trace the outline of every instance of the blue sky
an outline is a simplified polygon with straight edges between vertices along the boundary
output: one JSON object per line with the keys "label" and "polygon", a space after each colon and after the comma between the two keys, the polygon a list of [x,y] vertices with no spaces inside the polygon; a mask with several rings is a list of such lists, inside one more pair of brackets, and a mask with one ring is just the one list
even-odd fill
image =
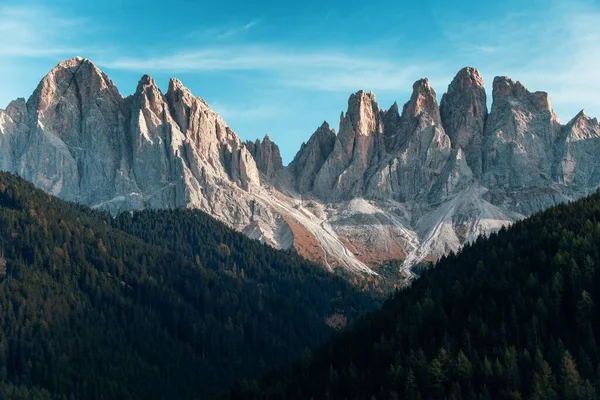
{"label": "blue sky", "polygon": [[450,1],[320,1],[306,0],[299,2],[227,1],[140,1],[106,0],[98,2],[76,0],[30,1],[0,0],[0,108],[4,108],[12,98],[29,96],[41,78],[60,61],[78,55],[91,59],[113,79],[123,95],[131,95],[143,73],[151,74],[164,91],[171,76],[177,77],[197,95],[205,99],[243,139],[261,138],[268,132],[281,149],[284,161],[289,163],[300,146],[325,119],[337,129],[341,110],[345,111],[349,94],[360,89],[374,91],[382,108],[388,108],[396,99],[400,105],[408,100],[413,82],[422,77],[429,78],[440,99],[455,73],[465,65],[477,67],[482,73],[491,98],[491,83],[495,75],[506,75],[521,82],[530,89],[547,91],[560,118],[565,123],[583,107],[591,115],[600,115],[600,1]]}

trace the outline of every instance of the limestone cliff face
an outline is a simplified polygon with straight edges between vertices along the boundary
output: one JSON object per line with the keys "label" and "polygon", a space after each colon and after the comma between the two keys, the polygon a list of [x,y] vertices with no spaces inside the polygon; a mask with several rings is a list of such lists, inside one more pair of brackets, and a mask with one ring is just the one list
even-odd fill
{"label": "limestone cliff face", "polygon": [[394,102],[392,106],[388,110],[383,112],[384,136],[384,143],[386,152],[388,153],[393,151],[397,135],[400,129],[401,121],[399,112],[399,108],[397,102]]}
{"label": "limestone cliff face", "polygon": [[556,150],[554,180],[560,184],[569,186],[576,195],[584,196],[600,185],[600,171],[597,159],[600,153],[600,124],[596,118],[590,118],[583,110],[572,119],[562,130],[557,141]]}
{"label": "limestone cliff face", "polygon": [[171,79],[166,96],[174,120],[185,139],[183,143],[182,156],[191,170],[192,175],[196,177],[210,176],[224,180],[228,179],[244,189],[260,185],[259,171],[254,160],[246,147],[235,133],[230,129],[222,118],[212,110],[204,100],[193,96],[189,90],[177,79]]}
{"label": "limestone cliff face", "polygon": [[306,143],[303,143],[299,151],[289,166],[289,170],[295,178],[295,189],[301,193],[313,192],[316,175],[319,172],[333,150],[335,145],[336,137],[335,131],[331,129],[327,122],[324,122],[315,132]]}
{"label": "limestone cliff face", "polygon": [[270,183],[270,184],[279,188],[288,188],[291,184],[290,177],[287,170],[284,168],[279,148],[275,143],[271,141],[270,136],[267,134],[262,141],[257,138],[255,142],[247,141],[246,146],[256,163],[257,167],[263,178]]}
{"label": "limestone cliff face", "polygon": [[405,104],[401,117],[402,123],[397,142],[400,151],[395,157],[398,167],[398,180],[394,191],[398,200],[415,200],[427,194],[448,162],[451,155],[451,142],[443,128],[435,92],[431,87],[427,79],[423,79],[416,82],[413,86],[413,93],[409,102]]}
{"label": "limestone cliff face", "polygon": [[366,177],[367,170],[382,158],[384,149],[382,115],[373,93],[367,93],[360,91],[350,96],[348,103],[348,109],[346,113],[341,115],[339,132],[336,137],[334,148],[315,177],[314,190],[316,194],[322,197],[332,199],[347,199],[362,195]]}
{"label": "limestone cliff face", "polygon": [[397,103],[381,111],[374,94],[361,91],[351,94],[337,134],[325,121],[305,143],[289,166],[283,166],[279,149],[268,135],[262,140],[244,143],[205,101],[193,95],[178,79],[171,79],[164,94],[149,75],[142,76],[134,93],[124,99],[110,79],[87,59],[76,58],[59,63],[42,81],[27,101],[19,98],[0,111],[0,168],[19,174],[41,188],[60,197],[116,213],[132,209],[186,207],[199,208],[248,235],[279,248],[292,248],[330,269],[343,268],[353,273],[375,275],[378,265],[402,258],[404,271],[422,260],[433,260],[466,242],[550,205],[588,194],[600,185],[600,124],[582,112],[563,127],[554,113],[546,92],[529,92],[522,84],[502,76],[493,80],[493,106],[488,114],[484,84],[478,71],[469,67],[460,70],[437,105],[437,95],[426,78],[415,81],[411,97],[400,111]]}
{"label": "limestone cliff face", "polygon": [[118,160],[123,151],[123,140],[127,135],[128,111],[122,97],[111,80],[88,60],[77,58],[60,63],[43,79],[27,102],[28,135],[15,135],[14,140],[15,163],[12,169],[41,188],[68,200],[91,204],[98,199],[112,198],[116,195],[115,188],[119,185],[135,191],[135,185],[128,181],[128,171],[122,171]]}
{"label": "limestone cliff face", "polygon": [[87,59],[76,58],[59,63],[42,81],[26,103],[21,99],[12,102],[2,114],[6,131],[1,148],[3,168],[17,173],[49,192],[66,199],[117,211],[147,207],[185,207],[193,201],[200,203],[211,202],[191,187],[200,188],[202,179],[210,174],[214,181],[225,180],[245,189],[261,183],[254,160],[240,140],[214,112],[201,99],[195,98],[178,80],[171,80],[166,97],[162,94],[151,77],[143,75],[133,95],[123,98],[111,80]]}
{"label": "limestone cliff face", "polygon": [[367,195],[371,197],[391,199],[402,202],[413,201],[426,197],[447,164],[452,151],[450,140],[443,129],[435,92],[431,87],[427,79],[422,79],[414,83],[411,98],[404,106],[402,113],[399,118],[394,120],[393,116],[386,116],[388,121],[392,118],[394,132],[387,135],[388,145],[388,153],[376,174],[371,177]]}
{"label": "limestone cliff face", "polygon": [[487,117],[486,93],[483,80],[476,69],[469,67],[464,67],[456,76],[448,87],[448,91],[443,95],[440,106],[440,111],[443,127],[451,141],[453,149],[461,149],[467,158],[466,163],[476,176],[480,178],[482,171],[482,155],[481,148],[483,140],[483,132]]}
{"label": "limestone cliff face", "polygon": [[552,108],[546,92],[530,92],[520,83],[505,77],[496,77],[493,84],[493,101],[492,108],[485,127],[483,148],[483,180],[486,185],[501,188],[544,187],[551,183],[554,142],[560,130],[560,124]]}

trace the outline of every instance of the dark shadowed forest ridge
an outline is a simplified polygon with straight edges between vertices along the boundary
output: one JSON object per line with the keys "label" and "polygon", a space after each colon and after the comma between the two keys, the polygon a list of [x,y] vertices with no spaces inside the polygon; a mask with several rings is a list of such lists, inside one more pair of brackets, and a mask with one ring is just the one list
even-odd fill
{"label": "dark shadowed forest ridge", "polygon": [[125,215],[114,221],[109,214],[62,201],[7,173],[0,174],[0,398],[125,399],[203,398],[214,390],[226,387],[236,379],[255,376],[262,371],[293,358],[327,338],[334,331],[325,323],[332,314],[341,314],[352,320],[365,311],[374,308],[377,302],[368,296],[357,292],[346,281],[289,252],[275,250],[230,229],[199,211],[147,211]]}

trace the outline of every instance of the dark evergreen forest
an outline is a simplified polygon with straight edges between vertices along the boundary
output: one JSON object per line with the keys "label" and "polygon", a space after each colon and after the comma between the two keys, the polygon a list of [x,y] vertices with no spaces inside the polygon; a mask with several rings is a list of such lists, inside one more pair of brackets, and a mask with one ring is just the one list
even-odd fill
{"label": "dark evergreen forest", "polygon": [[290,252],[278,251],[249,239],[198,211],[151,211],[128,213],[114,219],[108,214],[65,202],[48,195],[13,175],[0,172],[0,399],[188,399],[204,398],[240,379],[250,379],[268,369],[299,356],[331,336],[333,330],[325,322],[333,314],[343,314],[351,321],[377,305],[377,300],[356,290],[346,281]]}

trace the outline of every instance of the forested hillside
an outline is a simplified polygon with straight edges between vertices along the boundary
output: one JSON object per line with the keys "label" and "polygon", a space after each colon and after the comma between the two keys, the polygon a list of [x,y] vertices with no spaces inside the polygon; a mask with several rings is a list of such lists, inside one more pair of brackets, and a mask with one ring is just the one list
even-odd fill
{"label": "forested hillside", "polygon": [[436,268],[427,271],[406,290],[398,292],[385,303],[383,307],[288,368],[272,373],[259,382],[241,383],[228,396],[232,398],[298,399],[596,399],[600,393],[600,323],[598,308],[600,304],[600,193],[567,205],[556,206],[468,246],[456,256],[452,254],[439,261]]}
{"label": "forested hillside", "polygon": [[375,307],[375,300],[355,291],[349,284],[289,252],[279,252],[241,235],[199,212],[169,211],[133,213],[114,220],[108,215],[56,199],[13,175],[0,172],[0,398],[134,399],[203,398],[237,379],[248,378],[300,354],[329,336],[333,330],[326,322],[331,315],[352,320],[363,311]]}

